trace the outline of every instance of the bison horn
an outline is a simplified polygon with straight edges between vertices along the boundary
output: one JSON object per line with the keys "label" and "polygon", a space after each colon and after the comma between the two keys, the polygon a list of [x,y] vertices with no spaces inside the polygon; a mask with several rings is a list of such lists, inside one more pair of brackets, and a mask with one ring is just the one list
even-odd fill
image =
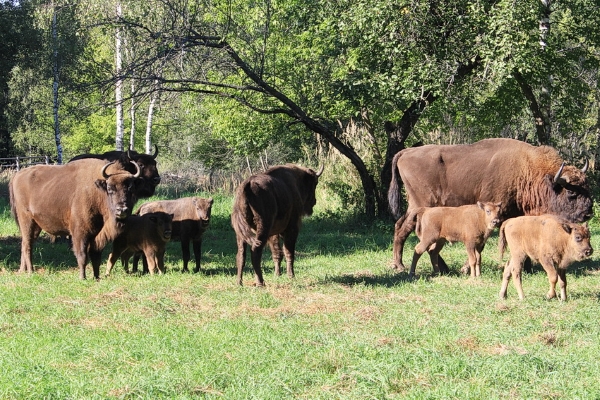
{"label": "bison horn", "polygon": [[554,183],[558,183],[557,182],[561,175],[563,171],[565,164],[564,160],[560,167],[554,178]]}
{"label": "bison horn", "polygon": [[158,147],[155,143],[155,151],[153,155],[152,156],[153,159],[157,159],[156,158],[158,154]]}
{"label": "bison horn", "polygon": [[111,176],[107,174],[106,171],[108,167],[116,162],[117,161],[113,161],[108,163],[104,166],[103,167],[101,171],[102,176],[106,179],[107,179]]}
{"label": "bison horn", "polygon": [[320,177],[322,174],[324,170],[324,164],[323,164],[316,173],[316,177]]}
{"label": "bison horn", "polygon": [[585,174],[587,171],[589,166],[589,162],[587,158],[586,157],[585,163],[582,169],[581,168],[581,172]]}
{"label": "bison horn", "polygon": [[141,172],[139,165],[135,162],[134,161],[130,161],[134,166],[135,164],[136,170],[137,171],[134,175],[134,178],[138,178],[140,176]]}

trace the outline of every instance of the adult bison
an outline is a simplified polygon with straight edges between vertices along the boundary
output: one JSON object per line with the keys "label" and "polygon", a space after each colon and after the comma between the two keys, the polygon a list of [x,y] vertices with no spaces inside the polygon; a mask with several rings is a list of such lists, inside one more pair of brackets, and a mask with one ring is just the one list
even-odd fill
{"label": "adult bison", "polygon": [[[482,140],[473,144],[457,145],[429,145],[402,150],[393,157],[392,180],[388,194],[389,206],[397,219],[400,214],[400,178],[406,190],[408,201],[408,212],[417,207],[454,206],[484,202],[503,202],[502,219],[523,215],[555,214],[573,222],[582,222],[592,218],[592,200],[586,176],[587,162],[582,170],[572,166],[566,166],[556,150],[548,146],[537,147],[514,139],[496,138]],[[393,252],[395,268],[403,269],[402,254],[404,242],[415,226],[403,215],[395,224]],[[447,272],[447,266],[440,259],[440,267]]]}
{"label": "adult bison", "polygon": [[238,250],[236,259],[238,284],[242,285],[242,276],[245,260],[247,243],[251,246],[251,260],[255,274],[256,281],[258,286],[264,286],[264,282],[261,268],[261,259],[264,246],[269,242],[272,249],[277,241],[277,246],[273,254],[276,272],[278,272],[281,256],[277,261],[277,254],[280,254],[278,239],[282,236],[288,276],[293,278],[294,274],[293,268],[296,242],[300,229],[302,216],[312,214],[313,208],[316,203],[315,191],[322,168],[317,172],[311,169],[289,164],[269,168],[266,172],[250,176],[237,188],[231,217],[232,225],[236,233],[237,246]]}
{"label": "adult bison", "polygon": [[136,174],[131,174],[120,161],[107,162],[95,159],[87,159],[70,162],[64,165],[38,165],[21,170],[10,180],[9,187],[11,210],[22,235],[20,272],[33,272],[32,257],[32,245],[42,230],[52,235],[59,236],[71,235],[81,279],[87,278],[85,268],[89,259],[92,263],[94,277],[98,280],[102,249],[119,234],[123,226],[123,221],[131,214],[135,199],[136,189],[144,182],[139,178],[140,172],[136,167]]}
{"label": "adult bison", "polygon": [[134,161],[141,172],[141,176],[144,180],[144,184],[138,186],[136,194],[137,198],[147,198],[152,196],[155,192],[156,186],[160,183],[161,179],[157,167],[156,158],[158,154],[158,148],[155,144],[155,153],[151,155],[138,153],[132,150],[124,151],[111,151],[100,154],[82,154],[74,157],[68,162],[84,159],[97,159],[109,161],[114,161],[121,160],[126,170],[132,173],[136,173],[136,167],[128,161]]}

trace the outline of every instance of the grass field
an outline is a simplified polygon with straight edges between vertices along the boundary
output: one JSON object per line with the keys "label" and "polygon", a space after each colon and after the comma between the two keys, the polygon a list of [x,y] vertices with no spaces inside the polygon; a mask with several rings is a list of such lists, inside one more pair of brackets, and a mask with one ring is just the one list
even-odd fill
{"label": "grass field", "polygon": [[[548,279],[539,266],[522,280],[526,298],[519,302],[511,281],[508,300],[498,300],[501,276],[497,252],[497,236],[492,237],[485,250],[481,279],[472,279],[457,272],[467,256],[460,244],[449,246],[441,252],[455,273],[441,277],[432,277],[428,257],[421,258],[415,281],[390,269],[392,222],[366,221],[318,204],[314,215],[306,219],[297,245],[296,280],[274,276],[268,252],[264,256],[266,288],[253,287],[251,270],[245,271],[243,288],[235,284],[235,238],[229,220],[232,197],[215,195],[211,225],[204,238],[202,274],[182,274],[179,243],[169,243],[166,276],[136,276],[124,274],[119,262],[108,279],[79,281],[75,257],[64,243],[51,244],[45,237],[37,242],[33,259],[38,270],[32,275],[18,274],[20,240],[4,195],[0,201],[0,399],[81,399],[85,398],[164,399],[220,398],[235,399],[393,399],[453,398],[458,399],[587,399],[600,398],[600,326],[598,319],[600,288],[599,251],[589,261],[574,264],[567,275],[569,301],[544,300]],[[408,264],[416,239],[412,235],[403,257]],[[593,224],[593,247],[600,250],[598,226]]]}

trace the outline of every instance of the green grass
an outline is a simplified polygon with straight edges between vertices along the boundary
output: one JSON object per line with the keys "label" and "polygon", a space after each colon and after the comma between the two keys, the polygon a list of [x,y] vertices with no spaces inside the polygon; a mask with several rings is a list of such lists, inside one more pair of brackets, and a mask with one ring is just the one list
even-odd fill
{"label": "green grass", "polygon": [[[254,288],[250,267],[245,271],[243,288],[235,284],[235,239],[229,220],[232,197],[216,195],[211,224],[204,238],[203,274],[181,274],[180,243],[169,243],[166,276],[126,276],[119,262],[108,279],[79,281],[75,257],[64,243],[52,244],[42,237],[36,244],[34,258],[37,271],[32,275],[17,274],[20,254],[18,235],[4,199],[0,199],[0,398],[61,398],[190,399],[194,398],[261,399],[303,398],[312,399],[456,398],[461,399],[600,398],[600,325],[597,320],[600,291],[600,273],[596,254],[587,262],[574,264],[567,275],[569,301],[544,300],[548,279],[539,266],[522,280],[526,298],[519,302],[511,281],[507,300],[498,300],[501,272],[497,267],[497,237],[492,237],[485,250],[481,279],[472,279],[457,273],[466,257],[462,244],[447,246],[442,253],[454,273],[449,276],[432,277],[428,257],[420,259],[415,280],[390,270],[392,222],[368,222],[318,205],[315,216],[305,219],[298,244],[295,280],[274,276],[268,250],[264,258],[266,288]],[[408,264],[416,240],[413,235],[406,246],[404,261]],[[593,225],[593,246],[600,251],[598,226]]]}

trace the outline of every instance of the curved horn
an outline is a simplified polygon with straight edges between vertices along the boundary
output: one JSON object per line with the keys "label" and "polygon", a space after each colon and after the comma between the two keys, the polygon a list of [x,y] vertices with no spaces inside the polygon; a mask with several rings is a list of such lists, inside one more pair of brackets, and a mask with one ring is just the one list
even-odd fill
{"label": "curved horn", "polygon": [[560,177],[564,168],[565,164],[564,160],[560,167],[558,171],[555,176],[553,182],[554,180],[555,184]]}
{"label": "curved horn", "polygon": [[130,149],[128,149],[126,153],[129,160],[132,160],[132,157],[130,153]]}
{"label": "curved horn", "polygon": [[324,170],[324,165],[323,163],[317,172],[316,171],[316,176],[317,178],[321,176]]}
{"label": "curved horn", "polygon": [[153,155],[152,156],[153,159],[157,159],[156,158],[158,154],[158,147],[155,143],[155,151]]}
{"label": "curved horn", "polygon": [[589,166],[589,162],[587,158],[586,157],[585,163],[582,169],[581,168],[581,172],[585,174],[587,171]]}
{"label": "curved horn", "polygon": [[103,167],[101,171],[102,176],[106,179],[107,179],[111,176],[106,173],[106,169],[111,165],[115,163],[117,161],[112,161],[103,166]]}
{"label": "curved horn", "polygon": [[137,171],[134,175],[134,178],[138,178],[140,176],[141,172],[141,170],[139,166],[136,162],[132,161],[129,162],[133,164],[134,165],[135,165]]}

